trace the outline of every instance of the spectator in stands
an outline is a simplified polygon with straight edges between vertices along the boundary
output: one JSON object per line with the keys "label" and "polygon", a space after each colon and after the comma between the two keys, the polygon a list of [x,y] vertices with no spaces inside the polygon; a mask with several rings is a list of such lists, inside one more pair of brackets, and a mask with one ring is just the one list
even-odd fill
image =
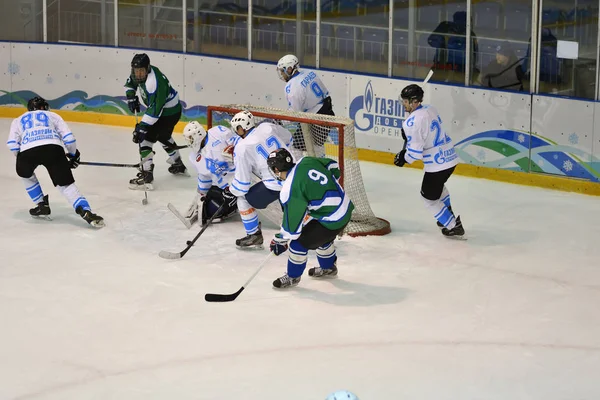
{"label": "spectator in stands", "polygon": [[511,45],[507,40],[496,47],[496,57],[483,70],[479,78],[479,83],[483,86],[494,88],[520,91],[524,90],[522,81],[524,73],[520,64],[520,61],[517,57]]}
{"label": "spectator in stands", "polygon": [[[466,53],[466,39],[467,17],[466,12],[462,11],[456,11],[453,16],[453,21],[442,21],[431,34],[428,39],[428,44],[437,49],[433,62],[433,68],[442,70],[455,71],[464,73],[465,69]],[[472,44],[471,49],[471,71],[478,71],[476,67],[477,63],[478,45],[475,33],[471,31]]]}

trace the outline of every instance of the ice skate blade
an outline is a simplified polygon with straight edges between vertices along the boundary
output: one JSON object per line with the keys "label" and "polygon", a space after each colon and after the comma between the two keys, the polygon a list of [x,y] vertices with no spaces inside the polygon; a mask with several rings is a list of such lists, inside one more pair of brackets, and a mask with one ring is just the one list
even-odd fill
{"label": "ice skate blade", "polygon": [[50,216],[46,215],[41,215],[37,216],[31,215],[32,218],[38,220],[52,221],[52,218]]}
{"label": "ice skate blade", "polygon": [[445,238],[447,239],[454,240],[467,241],[468,239],[465,235],[461,235],[447,236],[444,235]]}
{"label": "ice skate blade", "polygon": [[103,220],[101,221],[92,221],[89,225],[96,229],[100,229],[106,226],[104,221]]}
{"label": "ice skate blade", "polygon": [[264,249],[264,245],[243,246],[240,246],[236,245],[236,246],[239,250],[248,251],[262,250]]}
{"label": "ice skate blade", "polygon": [[153,184],[149,183],[146,183],[145,186],[145,190],[143,185],[140,185],[130,184],[129,187],[130,190],[142,190],[153,191],[154,189]]}

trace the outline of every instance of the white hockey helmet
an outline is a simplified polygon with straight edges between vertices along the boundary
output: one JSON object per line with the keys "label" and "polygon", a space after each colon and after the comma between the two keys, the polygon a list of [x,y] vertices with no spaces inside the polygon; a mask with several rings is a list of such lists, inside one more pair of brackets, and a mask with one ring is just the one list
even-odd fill
{"label": "white hockey helmet", "polygon": [[[282,57],[278,62],[277,67],[277,71],[279,78],[287,82],[294,74],[298,72],[300,67],[298,58],[295,55],[289,54]],[[287,73],[289,68],[291,68],[291,72]]]}
{"label": "white hockey helmet", "polygon": [[236,113],[231,120],[231,127],[234,132],[239,135],[236,128],[242,127],[246,132],[256,126],[255,122],[254,117],[249,111],[246,110]]}
{"label": "white hockey helmet", "polygon": [[354,394],[350,392],[345,390],[340,390],[342,391],[337,391],[329,395],[325,400],[359,400],[359,398]]}
{"label": "white hockey helmet", "polygon": [[185,140],[187,144],[194,152],[198,152],[201,148],[202,143],[206,137],[207,133],[203,126],[199,122],[195,121],[191,121],[185,126],[183,134]]}

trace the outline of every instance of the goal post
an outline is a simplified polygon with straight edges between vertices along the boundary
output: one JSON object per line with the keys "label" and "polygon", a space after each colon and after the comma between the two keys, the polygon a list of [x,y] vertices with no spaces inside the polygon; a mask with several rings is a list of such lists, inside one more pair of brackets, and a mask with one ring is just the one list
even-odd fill
{"label": "goal post", "polygon": [[350,118],[309,113],[297,112],[288,110],[244,104],[207,106],[207,125],[209,129],[216,125],[229,125],[231,119],[236,113],[246,110],[251,112],[255,117],[257,124],[265,120],[272,120],[282,125],[292,133],[294,150],[304,155],[320,157],[327,157],[337,161],[341,172],[340,184],[355,205],[351,220],[346,228],[344,233],[352,237],[374,235],[385,235],[391,232],[390,224],[386,220],[376,217],[371,208],[363,181],[359,163],[355,137],[354,122]]}

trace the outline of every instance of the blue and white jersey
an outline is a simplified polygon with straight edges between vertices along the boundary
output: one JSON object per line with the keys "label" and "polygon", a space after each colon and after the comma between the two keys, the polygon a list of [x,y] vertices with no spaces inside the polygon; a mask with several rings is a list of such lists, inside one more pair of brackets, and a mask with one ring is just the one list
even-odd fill
{"label": "blue and white jersey", "polygon": [[289,109],[294,111],[301,112],[316,113],[322,107],[324,99],[329,97],[329,91],[314,71],[300,71],[291,78],[287,83],[285,87],[286,97]]}
{"label": "blue and white jersey", "polygon": [[229,185],[235,170],[234,163],[225,156],[223,154],[224,149],[228,146],[233,144],[237,135],[232,132],[229,128],[223,126],[217,125],[207,131],[207,137],[205,145],[198,153],[192,151],[189,155],[189,160],[195,168],[198,174],[198,184],[197,189],[200,194],[205,195],[213,184],[223,189]]}
{"label": "blue and white jersey", "polygon": [[66,147],[69,154],[74,155],[77,149],[76,144],[76,140],[68,126],[62,118],[54,112],[42,110],[28,111],[12,121],[7,146],[15,155],[26,150],[39,146],[53,144]]}
{"label": "blue and white jersey", "polygon": [[458,164],[458,156],[453,146],[451,138],[447,134],[443,127],[441,118],[435,107],[428,105],[421,105],[414,111],[410,115],[403,123],[403,128],[407,137],[407,145],[406,149],[405,160],[410,164],[418,160],[422,160],[424,164],[424,172],[435,172],[448,169]]}
{"label": "blue and white jersey", "polygon": [[267,159],[270,153],[279,148],[285,148],[291,153],[290,147],[292,140],[292,135],[288,130],[281,126],[273,123],[266,122],[260,124],[248,132],[245,138],[237,140],[234,151],[235,176],[230,186],[230,190],[234,195],[239,197],[246,195],[252,185],[253,177],[256,176],[264,183],[267,188],[277,191],[281,191],[282,186],[282,182],[276,179],[271,173],[267,164]]}

